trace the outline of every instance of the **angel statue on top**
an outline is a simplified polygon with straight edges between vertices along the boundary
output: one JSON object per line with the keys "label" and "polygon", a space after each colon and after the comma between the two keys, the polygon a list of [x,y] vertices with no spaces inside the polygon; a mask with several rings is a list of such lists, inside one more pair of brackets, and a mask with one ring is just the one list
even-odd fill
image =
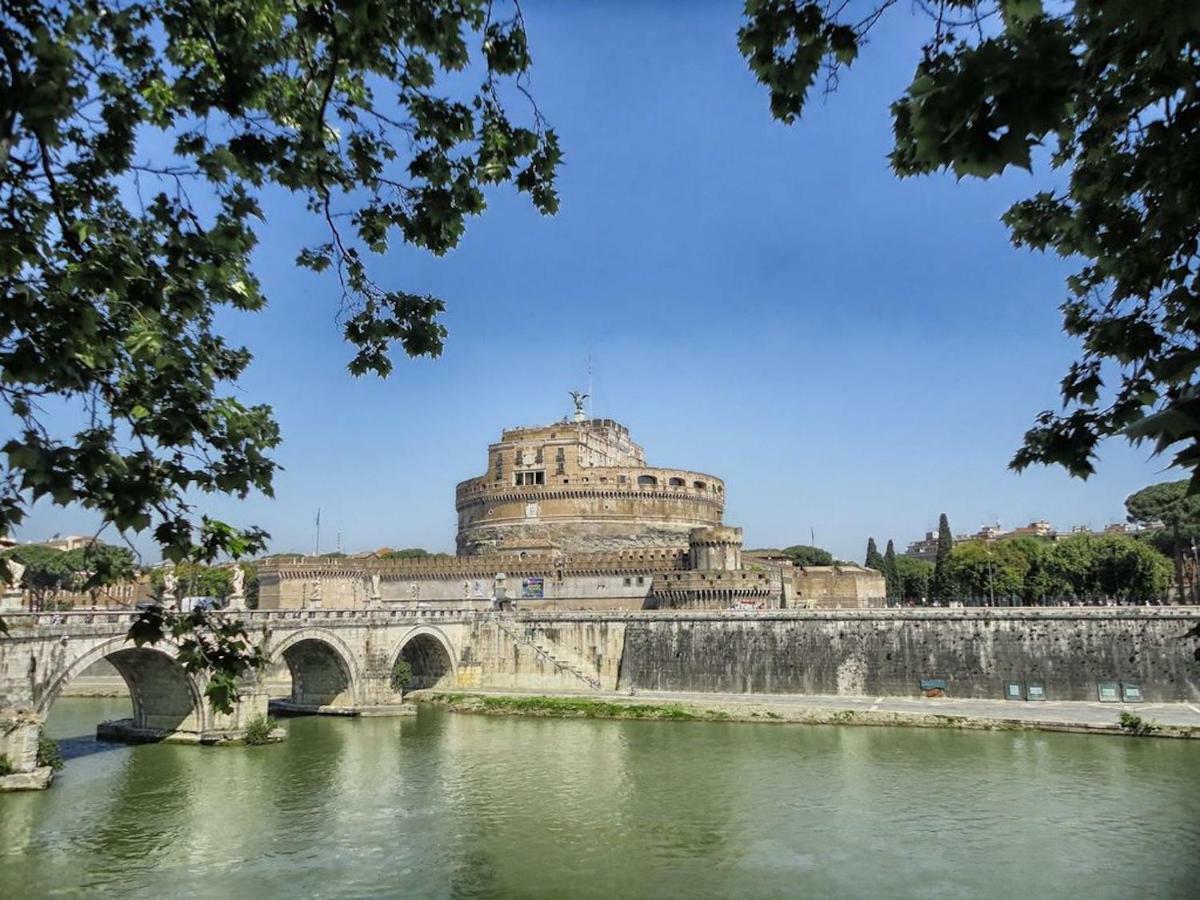
{"label": "angel statue on top", "polygon": [[590,398],[590,394],[579,391],[570,391],[568,392],[572,399],[574,404],[574,421],[581,422],[585,420],[586,416],[584,408],[584,401]]}

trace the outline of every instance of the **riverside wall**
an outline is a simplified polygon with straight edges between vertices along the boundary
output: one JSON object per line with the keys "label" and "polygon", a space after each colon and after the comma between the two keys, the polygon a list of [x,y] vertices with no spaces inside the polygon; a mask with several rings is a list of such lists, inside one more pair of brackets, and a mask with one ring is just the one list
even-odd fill
{"label": "riverside wall", "polygon": [[[875,609],[849,610],[524,612],[516,615],[477,613],[458,616],[455,624],[441,626],[456,658],[453,675],[438,686],[443,689],[513,690],[548,693],[644,690],[735,693],[817,694],[851,696],[920,696],[922,679],[944,679],[950,697],[1000,699],[1005,681],[1043,682],[1048,700],[1097,700],[1097,681],[1138,682],[1147,701],[1200,701],[1200,662],[1192,656],[1199,642],[1185,634],[1200,621],[1199,607],[1063,608],[1039,609]],[[108,663],[98,663],[76,679],[69,693],[123,693],[121,679]],[[291,679],[282,663],[263,678],[271,695],[287,695]]]}
{"label": "riverside wall", "polygon": [[1098,680],[1139,682],[1147,701],[1200,701],[1200,664],[1193,656],[1197,641],[1184,635],[1200,621],[1200,609],[1193,607],[1125,608],[846,610],[736,614],[680,614],[652,617],[636,614],[626,616],[618,688],[669,691],[905,696],[919,695],[922,679],[945,679],[949,696],[1000,699],[1005,681],[1041,681],[1050,700],[1096,700]]}

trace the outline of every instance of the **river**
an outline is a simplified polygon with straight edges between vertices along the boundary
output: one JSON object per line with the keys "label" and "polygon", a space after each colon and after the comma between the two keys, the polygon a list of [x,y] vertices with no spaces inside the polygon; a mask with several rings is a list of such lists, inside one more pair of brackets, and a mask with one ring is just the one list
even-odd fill
{"label": "river", "polygon": [[288,719],[289,740],[282,745],[242,748],[101,745],[86,737],[98,720],[127,715],[128,701],[63,698],[55,704],[47,730],[63,741],[67,767],[46,793],[0,795],[0,897],[19,898],[59,893],[213,897],[1081,897],[1196,897],[1200,865],[1200,742],[1055,734],[783,725],[489,718],[426,708],[411,719]]}

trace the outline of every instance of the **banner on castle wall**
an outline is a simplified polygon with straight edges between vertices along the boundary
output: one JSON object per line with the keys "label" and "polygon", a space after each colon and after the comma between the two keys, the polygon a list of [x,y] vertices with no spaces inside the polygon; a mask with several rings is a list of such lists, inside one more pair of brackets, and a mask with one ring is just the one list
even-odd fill
{"label": "banner on castle wall", "polygon": [[529,577],[522,580],[522,598],[527,599],[544,599],[544,579],[541,577]]}

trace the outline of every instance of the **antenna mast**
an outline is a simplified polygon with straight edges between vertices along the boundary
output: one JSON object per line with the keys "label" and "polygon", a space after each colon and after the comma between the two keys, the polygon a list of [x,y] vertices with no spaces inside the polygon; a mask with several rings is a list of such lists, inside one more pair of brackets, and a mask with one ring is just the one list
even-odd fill
{"label": "antenna mast", "polygon": [[588,380],[587,384],[588,402],[588,412],[589,418],[593,418],[593,397],[594,393],[591,348],[590,340],[587,345],[587,370]]}

